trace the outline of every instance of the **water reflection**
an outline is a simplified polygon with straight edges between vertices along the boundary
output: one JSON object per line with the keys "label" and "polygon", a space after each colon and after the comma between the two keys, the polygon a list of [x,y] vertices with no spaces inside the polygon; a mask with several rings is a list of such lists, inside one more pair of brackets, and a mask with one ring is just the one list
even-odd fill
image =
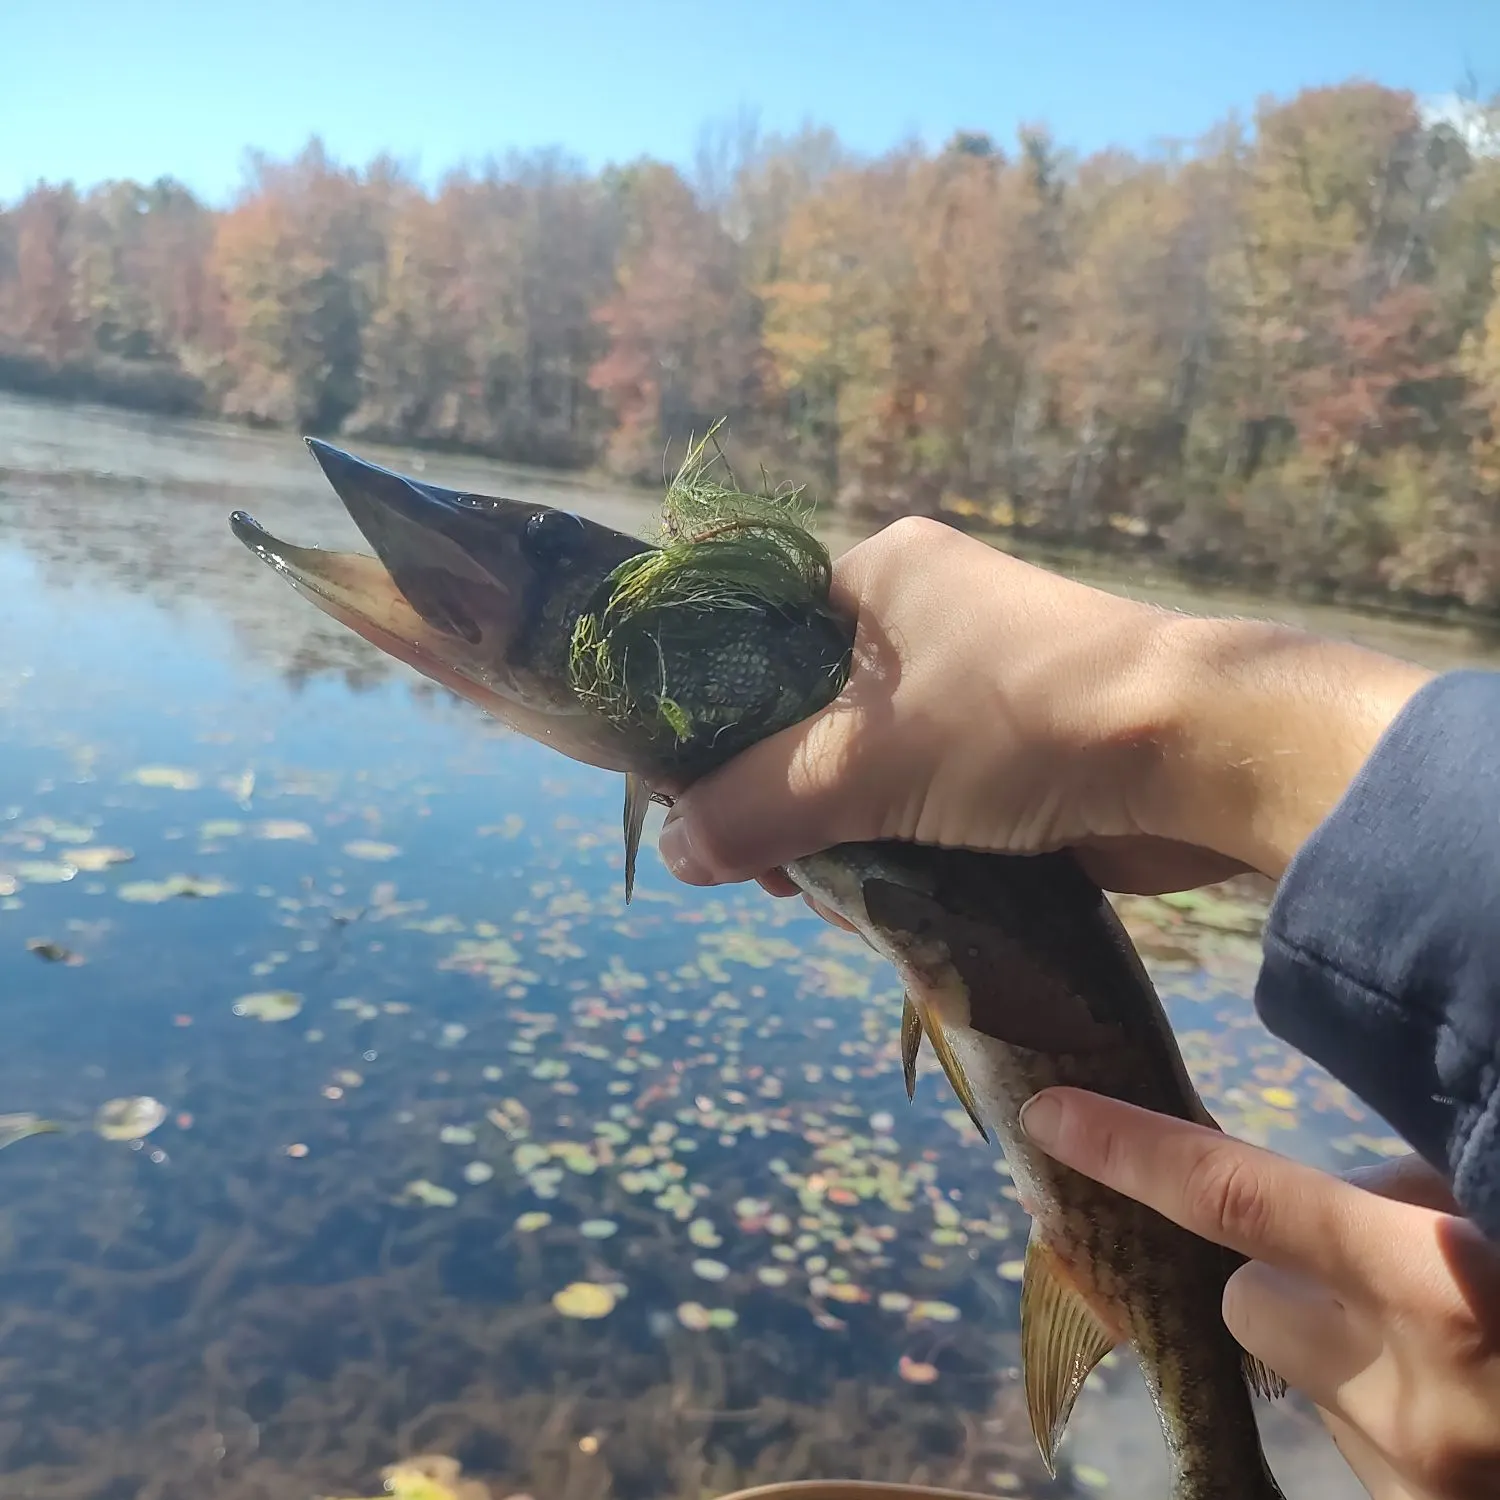
{"label": "water reflection", "polygon": [[[0,1113],[35,1111],[70,1128],[0,1152],[0,1490],[28,1500],[244,1500],[375,1493],[383,1466],[412,1453],[448,1454],[500,1497],[694,1496],[770,1479],[859,1474],[1038,1496],[1159,1493],[1160,1445],[1132,1371],[1112,1365],[1084,1396],[1058,1481],[1039,1472],[1016,1386],[1016,1283],[1025,1226],[1006,1178],[932,1076],[905,1106],[895,1050],[899,997],[864,949],[785,902],[680,890],[645,860],[637,906],[621,905],[617,782],[508,738],[295,601],[229,537],[226,513],[242,505],[300,539],[348,545],[347,523],[298,443],[216,428],[0,402],[0,987],[6,1006]],[[1244,998],[1255,961],[1252,917],[1141,906],[1129,914],[1161,977],[1195,1073],[1229,1124],[1313,1159],[1345,1164],[1380,1150],[1384,1127],[1258,1030]],[[444,461],[444,477],[641,526],[646,508],[630,496]],[[1292,1406],[1266,1416],[1289,1494],[1355,1495]],[[138,1095],[162,1101],[166,1118],[143,1140],[103,1140],[93,1128],[101,1104]]]}

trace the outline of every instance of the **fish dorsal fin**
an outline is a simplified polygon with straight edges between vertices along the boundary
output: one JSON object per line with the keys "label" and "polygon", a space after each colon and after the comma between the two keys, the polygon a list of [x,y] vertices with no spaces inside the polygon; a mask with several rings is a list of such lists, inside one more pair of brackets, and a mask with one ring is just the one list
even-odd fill
{"label": "fish dorsal fin", "polygon": [[625,900],[628,905],[632,899],[638,852],[645,819],[652,800],[651,790],[642,777],[629,772],[626,776],[626,789],[623,816],[623,828],[625,852]]}
{"label": "fish dorsal fin", "polygon": [[922,1038],[923,1026],[920,1014],[911,998],[907,996],[904,1001],[901,1022],[900,1048],[905,1086],[909,1102],[914,1098],[917,1062]]}
{"label": "fish dorsal fin", "polygon": [[1049,1473],[1055,1477],[1055,1454],[1086,1376],[1121,1340],[1103,1324],[1068,1278],[1034,1224],[1026,1248],[1020,1304],[1022,1370],[1031,1428]]}
{"label": "fish dorsal fin", "polygon": [[[907,1004],[917,1016],[921,1031],[925,1033],[946,1077],[982,1139],[989,1143],[989,1132],[980,1115],[974,1091],[941,1023],[929,1004],[908,994]],[[908,1044],[908,1025],[903,1011],[903,1057]],[[914,1087],[915,1045],[911,1052],[913,1074],[910,1088]]]}

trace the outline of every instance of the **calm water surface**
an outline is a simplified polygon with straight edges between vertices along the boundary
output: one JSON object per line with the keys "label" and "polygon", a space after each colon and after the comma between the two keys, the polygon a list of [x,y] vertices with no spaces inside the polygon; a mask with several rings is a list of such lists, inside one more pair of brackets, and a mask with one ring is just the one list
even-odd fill
{"label": "calm water surface", "polygon": [[[760,1481],[851,1474],[1034,1496],[1160,1494],[1160,1443],[1136,1373],[1121,1359],[1090,1382],[1055,1482],[1036,1464],[1016,1383],[1017,1280],[1025,1227],[1007,1178],[928,1066],[912,1108],[901,1092],[892,976],[852,940],[757,892],[688,892],[644,858],[638,903],[622,906],[618,782],[502,734],[302,605],[228,535],[235,506],[298,540],[353,544],[353,531],[300,444],[289,437],[0,400],[0,1113],[31,1111],[68,1127],[0,1153],[0,1493],[15,1500],[293,1500],[381,1493],[383,1467],[413,1454],[451,1455],[493,1497],[693,1497]],[[1239,898],[1190,912],[1137,902],[1126,913],[1157,973],[1195,1075],[1229,1128],[1340,1168],[1393,1149],[1386,1127],[1259,1029],[1247,1000],[1255,962],[1255,904]],[[428,457],[434,479],[565,504],[625,527],[649,522],[640,498],[554,477]],[[1356,1494],[1307,1416],[1289,1403],[1265,1414],[1269,1442],[1291,1498]],[[1313,623],[1446,665],[1483,655],[1466,634],[1395,630],[1323,614]],[[108,1140],[97,1128],[102,1105],[140,1096],[166,1111],[146,1137]]]}

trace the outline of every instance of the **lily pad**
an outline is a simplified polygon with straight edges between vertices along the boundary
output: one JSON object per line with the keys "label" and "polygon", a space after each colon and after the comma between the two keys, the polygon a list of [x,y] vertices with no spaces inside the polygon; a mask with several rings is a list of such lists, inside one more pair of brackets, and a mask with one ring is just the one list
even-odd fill
{"label": "lily pad", "polygon": [[522,1233],[531,1233],[541,1230],[552,1223],[552,1215],[544,1211],[531,1211],[522,1214],[515,1220],[515,1228]]}
{"label": "lily pad", "polygon": [[71,862],[53,861],[28,861],[17,864],[14,868],[15,877],[25,884],[61,884],[72,880],[78,872],[78,867]]}
{"label": "lily pad", "polygon": [[126,779],[142,786],[186,791],[197,789],[201,784],[201,779],[197,772],[182,768],[160,765],[141,766],[129,773]]}
{"label": "lily pad", "polygon": [[612,1312],[616,1304],[616,1295],[609,1287],[589,1282],[575,1282],[559,1290],[552,1298],[553,1306],[565,1317],[587,1320],[602,1318]]}
{"label": "lily pad", "polygon": [[224,893],[230,888],[225,882],[186,875],[172,875],[159,882],[146,881],[126,882],[115,891],[119,898],[128,902],[150,904],[164,902],[178,897],[191,898],[213,897]]}
{"label": "lily pad", "polygon": [[255,834],[259,839],[271,841],[314,841],[315,836],[310,826],[303,821],[283,819],[263,821],[255,826]]}
{"label": "lily pad", "polygon": [[423,1179],[419,1179],[408,1183],[405,1189],[405,1194],[409,1199],[431,1207],[451,1208],[458,1202],[457,1194],[451,1190]]}
{"label": "lily pad", "polygon": [[91,846],[71,850],[67,859],[80,871],[96,873],[114,865],[131,861],[135,856],[130,849],[106,846]]}
{"label": "lily pad", "polygon": [[264,1023],[279,1023],[296,1017],[304,1007],[301,995],[287,991],[253,992],[243,996],[234,1002],[232,1010],[236,1016],[252,1018]]}
{"label": "lily pad", "polygon": [[682,1326],[692,1331],[705,1331],[712,1326],[710,1311],[698,1302],[685,1302],[677,1308],[677,1317]]}
{"label": "lily pad", "polygon": [[585,1238],[599,1240],[610,1238],[618,1232],[619,1225],[614,1221],[607,1219],[593,1219],[582,1222],[579,1226],[579,1234]]}
{"label": "lily pad", "polygon": [[85,961],[81,955],[63,945],[48,939],[33,938],[28,940],[26,944],[28,951],[44,961],[72,966],[82,965]]}
{"label": "lily pad", "polygon": [[95,1117],[95,1131],[104,1139],[114,1141],[132,1141],[145,1138],[160,1126],[167,1116],[167,1105],[149,1096],[133,1096],[111,1100],[100,1106]]}
{"label": "lily pad", "polygon": [[385,861],[393,858],[401,852],[396,845],[369,840],[353,840],[343,845],[343,852],[352,858],[367,861]]}

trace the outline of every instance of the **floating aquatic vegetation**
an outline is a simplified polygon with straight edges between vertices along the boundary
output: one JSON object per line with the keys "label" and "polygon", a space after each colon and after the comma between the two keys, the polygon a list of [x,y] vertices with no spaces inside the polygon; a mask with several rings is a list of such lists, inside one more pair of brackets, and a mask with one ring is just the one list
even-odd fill
{"label": "floating aquatic vegetation", "polygon": [[439,1139],[443,1144],[456,1145],[473,1145],[477,1139],[475,1131],[468,1126],[450,1125],[442,1127],[439,1133]]}
{"label": "floating aquatic vegetation", "polygon": [[603,1318],[613,1311],[617,1300],[616,1292],[610,1287],[590,1282],[574,1282],[554,1293],[552,1304],[565,1317],[588,1320]]}
{"label": "floating aquatic vegetation", "polygon": [[476,1480],[463,1478],[461,1465],[453,1458],[441,1455],[424,1455],[392,1464],[381,1471],[384,1483],[382,1493],[366,1500],[493,1500],[490,1488]]}
{"label": "floating aquatic vegetation", "polygon": [[155,1131],[167,1117],[167,1106],[150,1096],[133,1096],[110,1100],[100,1106],[96,1113],[94,1125],[96,1133],[106,1140],[117,1141],[133,1141],[143,1139]]}
{"label": "floating aquatic vegetation", "polygon": [[44,961],[52,963],[60,963],[69,966],[79,966],[87,962],[82,955],[63,945],[48,939],[33,938],[26,941],[27,950]]}
{"label": "floating aquatic vegetation", "polygon": [[615,1221],[607,1219],[589,1219],[579,1224],[579,1232],[582,1237],[594,1240],[601,1240],[613,1237],[618,1232],[619,1226]]}
{"label": "floating aquatic vegetation", "polygon": [[447,957],[438,963],[439,970],[455,970],[484,977],[497,989],[517,984],[530,984],[536,981],[536,974],[521,967],[519,955],[509,941],[501,937],[462,939]]}
{"label": "floating aquatic vegetation", "polygon": [[15,880],[23,884],[37,885],[66,883],[74,879],[80,868],[71,862],[57,861],[24,861],[13,866],[10,873]]}
{"label": "floating aquatic vegetation", "polygon": [[296,1017],[303,1010],[303,998],[298,994],[288,991],[267,991],[247,994],[238,998],[231,1007],[232,1013],[238,1017],[254,1019],[263,1023],[280,1023]]}
{"label": "floating aquatic vegetation", "polygon": [[106,846],[90,846],[71,850],[68,857],[70,863],[80,871],[96,874],[115,865],[132,861],[135,857],[132,851],[125,848]]}
{"label": "floating aquatic vegetation", "polygon": [[184,791],[196,790],[201,784],[201,778],[197,772],[187,769],[163,765],[148,765],[139,767],[128,773],[125,779],[141,786]]}
{"label": "floating aquatic vegetation", "polygon": [[262,821],[254,826],[254,836],[262,840],[271,841],[286,841],[309,842],[315,841],[314,831],[308,824],[300,820],[284,819]]}
{"label": "floating aquatic vegetation", "polygon": [[691,1301],[680,1304],[676,1311],[678,1320],[684,1328],[694,1331],[706,1331],[712,1326],[710,1310],[698,1302]]}
{"label": "floating aquatic vegetation", "polygon": [[458,1195],[449,1189],[424,1179],[418,1179],[407,1183],[403,1191],[404,1198],[430,1207],[451,1208],[458,1203]]}
{"label": "floating aquatic vegetation", "polygon": [[721,1282],[729,1276],[729,1267],[723,1263],[709,1258],[699,1258],[692,1262],[691,1269],[698,1277],[711,1282]]}
{"label": "floating aquatic vegetation", "polygon": [[139,904],[155,904],[178,898],[207,898],[224,894],[231,889],[225,882],[214,879],[205,879],[189,875],[172,875],[161,881],[140,881],[124,883],[117,888],[116,895],[123,901]]}
{"label": "floating aquatic vegetation", "polygon": [[515,1228],[522,1233],[533,1233],[545,1228],[553,1222],[553,1216],[545,1211],[530,1211],[519,1216],[515,1222]]}
{"label": "floating aquatic vegetation", "polygon": [[926,1385],[936,1381],[939,1373],[935,1365],[927,1362],[915,1360],[908,1355],[902,1354],[898,1363],[898,1372],[901,1378],[911,1384]]}
{"label": "floating aquatic vegetation", "polygon": [[392,844],[369,840],[353,840],[343,845],[343,852],[350,857],[360,860],[376,862],[387,861],[399,855],[400,849]]}
{"label": "floating aquatic vegetation", "polygon": [[4,1149],[30,1137],[47,1134],[61,1133],[64,1127],[60,1123],[45,1119],[37,1114],[26,1112],[0,1114],[0,1149]]}
{"label": "floating aquatic vegetation", "polygon": [[491,1180],[494,1176],[494,1169],[488,1163],[476,1160],[468,1163],[463,1169],[462,1175],[467,1183],[474,1186],[481,1185]]}
{"label": "floating aquatic vegetation", "polygon": [[961,1315],[960,1311],[956,1306],[940,1300],[925,1300],[914,1303],[910,1314],[914,1320],[946,1323],[958,1321]]}
{"label": "floating aquatic vegetation", "polygon": [[702,1248],[717,1248],[723,1243],[714,1226],[710,1220],[700,1218],[692,1221],[688,1227],[688,1236],[693,1244]]}

